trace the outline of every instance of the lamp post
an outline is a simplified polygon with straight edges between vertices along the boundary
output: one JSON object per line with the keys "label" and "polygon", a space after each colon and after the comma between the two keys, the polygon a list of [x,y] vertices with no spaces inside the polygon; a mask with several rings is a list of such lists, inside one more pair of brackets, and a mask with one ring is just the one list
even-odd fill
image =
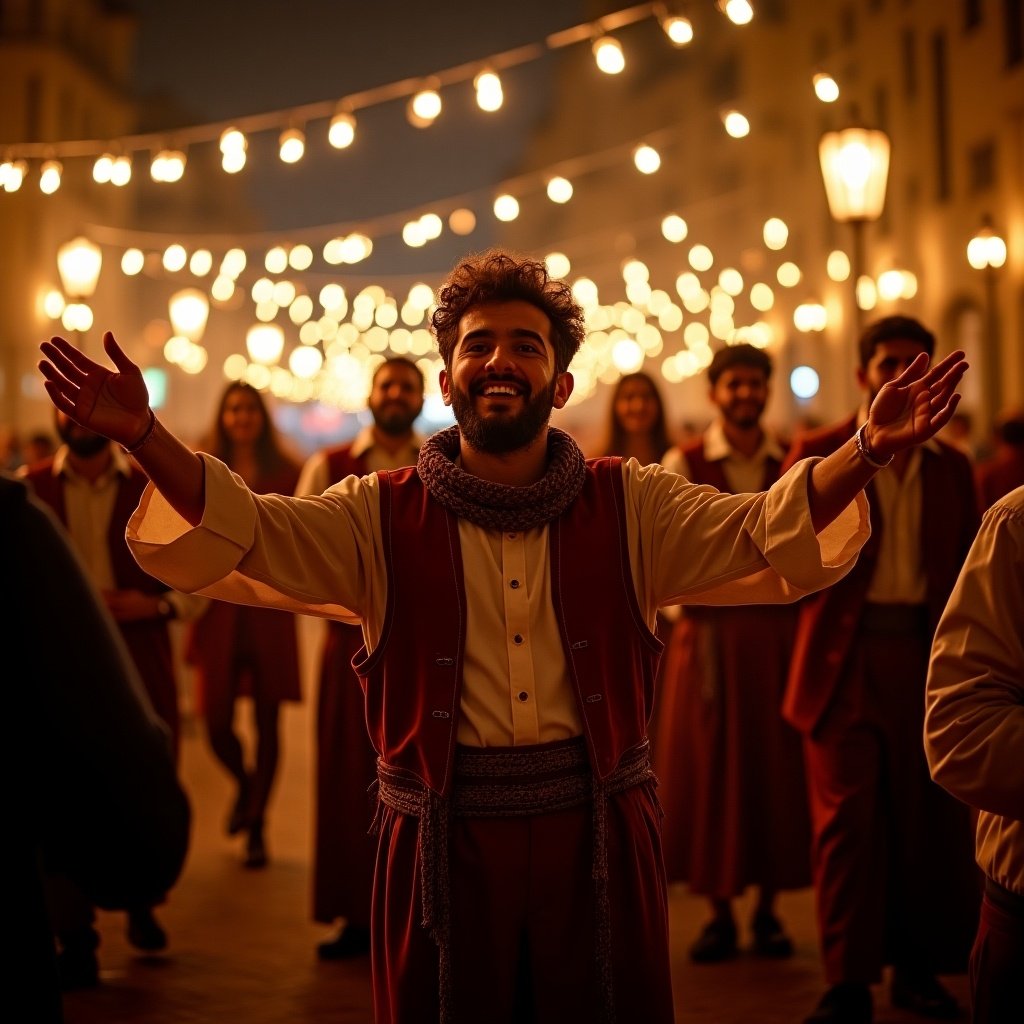
{"label": "lamp post", "polygon": [[1006,258],[1006,244],[1002,237],[995,233],[989,217],[985,215],[982,220],[982,226],[969,241],[967,247],[967,258],[971,267],[983,273],[984,289],[984,345],[982,382],[983,402],[982,420],[984,431],[983,436],[987,441],[992,424],[1001,409],[998,365],[1000,350],[1000,330],[997,299],[997,270],[1004,265]]}
{"label": "lamp post", "polygon": [[884,208],[890,152],[890,139],[883,131],[855,125],[823,134],[819,144],[819,160],[831,216],[838,222],[850,223],[852,230],[851,276],[853,283],[853,315],[857,335],[863,326],[863,316],[858,297],[859,282],[864,270],[864,224],[878,218]]}
{"label": "lamp post", "polygon": [[84,236],[80,236],[60,246],[57,253],[57,266],[65,294],[71,301],[66,306],[61,320],[66,329],[74,331],[82,340],[92,326],[93,320],[92,310],[86,301],[94,294],[102,266],[102,254],[100,248]]}

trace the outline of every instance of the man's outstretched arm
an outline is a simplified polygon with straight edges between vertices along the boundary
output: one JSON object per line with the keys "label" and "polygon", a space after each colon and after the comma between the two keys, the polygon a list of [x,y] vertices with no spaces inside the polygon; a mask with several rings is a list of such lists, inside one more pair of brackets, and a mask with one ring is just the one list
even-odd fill
{"label": "man's outstretched arm", "polygon": [[204,467],[201,459],[157,420],[149,404],[149,394],[140,368],[129,359],[109,331],[103,334],[104,349],[116,367],[114,371],[95,362],[63,338],[54,337],[39,346],[45,358],[39,364],[47,392],[54,405],[80,424],[122,445],[135,459],[174,509],[194,527],[201,521],[204,507]]}
{"label": "man's outstretched arm", "polygon": [[960,400],[956,388],[968,367],[962,351],[955,351],[930,367],[926,353],[921,353],[899,377],[883,385],[871,405],[861,438],[867,454],[861,453],[855,437],[816,464],[809,475],[809,503],[814,530],[818,532],[831,523],[865,486],[880,466],[874,463],[887,464],[896,453],[924,442],[935,435],[951,418]]}

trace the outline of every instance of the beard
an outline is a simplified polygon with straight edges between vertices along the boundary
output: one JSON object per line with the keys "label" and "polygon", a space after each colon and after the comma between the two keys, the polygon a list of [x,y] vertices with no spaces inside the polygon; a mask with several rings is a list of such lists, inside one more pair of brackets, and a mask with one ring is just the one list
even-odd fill
{"label": "beard", "polygon": [[[453,385],[451,393],[453,411],[462,435],[471,446],[479,451],[496,455],[503,455],[525,448],[536,439],[548,421],[553,407],[556,381],[553,377],[550,386],[532,396],[528,395],[523,410],[512,416],[501,416],[481,417],[475,410],[472,395]],[[484,383],[492,383],[510,378],[490,377]],[[520,381],[509,381],[518,385]]]}
{"label": "beard", "polygon": [[396,406],[389,410],[383,410],[379,413],[375,410],[371,410],[376,427],[384,434],[394,437],[401,437],[409,432],[419,414],[419,410],[414,411],[404,406],[400,408]]}
{"label": "beard", "polygon": [[764,411],[764,404],[755,403],[753,409],[750,403],[743,403],[739,408],[731,407],[722,410],[724,419],[738,429],[747,430],[758,426]]}
{"label": "beard", "polygon": [[61,439],[67,446],[73,454],[80,458],[89,458],[103,451],[109,445],[109,440],[104,436],[83,428],[72,422],[58,424],[57,431]]}

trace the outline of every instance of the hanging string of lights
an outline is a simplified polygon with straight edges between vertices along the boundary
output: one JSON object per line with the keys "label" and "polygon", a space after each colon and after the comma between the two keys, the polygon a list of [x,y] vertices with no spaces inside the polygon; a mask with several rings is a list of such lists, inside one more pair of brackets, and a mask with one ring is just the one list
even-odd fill
{"label": "hanging string of lights", "polygon": [[[168,130],[128,135],[113,139],[86,139],[45,142],[17,142],[5,146],[0,164],[0,191],[17,192],[29,173],[29,160],[39,161],[39,188],[47,195],[60,189],[64,159],[83,158],[93,159],[92,177],[97,183],[124,186],[131,182],[136,155],[149,153],[149,173],[154,181],[165,183],[179,182],[184,175],[189,147],[216,141],[220,149],[222,169],[229,174],[239,173],[247,163],[248,138],[255,133],[278,132],[278,157],[285,163],[297,163],[305,154],[306,130],[311,123],[327,121],[327,140],[335,149],[345,149],[355,143],[358,112],[389,102],[405,100],[408,121],[415,127],[428,128],[440,114],[443,106],[441,90],[471,81],[479,108],[487,112],[499,111],[504,101],[500,74],[564,48],[590,41],[597,67],[609,75],[623,71],[626,57],[614,33],[643,20],[656,19],[671,45],[682,48],[693,40],[693,25],[682,9],[662,0],[638,4],[551,34],[542,40],[422,76],[395,81],[338,98],[221,121]],[[720,0],[714,5],[736,24],[746,24],[754,15],[748,0]]]}
{"label": "hanging string of lights", "polygon": [[[316,291],[315,244],[328,267],[359,264],[372,253],[374,238],[399,233],[410,248],[425,245],[447,228],[456,234],[470,234],[490,202],[490,214],[504,222],[518,217],[520,199],[542,189],[552,203],[569,201],[575,180],[630,157],[638,173],[655,174],[678,137],[675,125],[605,151],[575,157],[471,193],[364,221],[247,235],[190,235],[188,239],[94,225],[87,232],[96,242],[119,249],[121,271],[128,275],[163,270],[170,279],[186,268],[198,284],[171,297],[174,332],[164,345],[164,359],[190,373],[202,372],[208,356],[201,343],[209,302],[228,304],[240,289],[251,300],[255,321],[245,342],[249,354],[235,353],[223,365],[227,376],[243,377],[296,402],[315,398],[345,407],[360,408],[365,398],[365,375],[384,351],[404,352],[429,363],[432,342],[424,325],[433,296],[429,284],[414,281],[404,299],[370,283],[350,297],[335,276]],[[93,157],[93,179],[122,186],[131,179],[131,153],[152,151],[150,174],[160,182],[181,180],[188,146],[217,141],[226,174],[245,167],[249,135],[278,130],[280,160],[290,163],[303,159],[306,129],[314,121],[328,121],[327,140],[339,150],[355,142],[359,110],[405,98],[409,123],[425,129],[440,115],[441,90],[471,80],[480,109],[496,112],[504,103],[500,73],[563,47],[589,41],[598,68],[609,75],[623,71],[626,57],[614,31],[654,16],[673,46],[687,46],[693,39],[693,23],[664,3],[644,3],[552,35],[541,41],[417,79],[407,79],[333,100],[165,133],[129,136],[114,141],[80,140],[57,144],[18,144],[5,149],[0,167],[0,187],[11,193],[22,186],[30,159],[41,159],[39,189],[50,194],[60,186],[60,158]],[[662,359],[661,372],[670,381],[697,374],[710,358],[712,337],[769,345],[772,332],[762,315],[774,306],[774,283],[745,280],[736,268],[714,268],[715,256],[705,244],[691,243],[673,292],[652,286],[643,261],[630,259],[621,267],[625,299],[601,303],[595,282],[578,276],[572,287],[587,312],[588,340],[573,368],[577,379],[576,402],[587,397],[596,385],[662,355],[664,334],[680,333],[682,346]],[[678,212],[668,212],[660,219],[661,236],[674,245],[688,238],[688,225]],[[754,13],[747,0],[715,0],[715,6],[737,24],[746,24]],[[784,248],[789,228],[774,219],[765,224],[764,245],[773,251]],[[740,110],[721,111],[724,130],[739,139],[751,129]],[[790,289],[801,279],[800,269],[787,260],[774,269],[777,286]],[[834,103],[839,91],[833,79],[819,72],[813,82],[820,101]],[[568,278],[572,265],[564,252],[550,252],[545,259],[553,276]],[[63,315],[64,297],[56,291],[47,296],[47,313],[56,320]],[[277,319],[290,321],[297,336],[284,367],[285,334]],[[820,330],[821,307],[801,308],[811,326],[798,329]],[[182,310],[202,312],[201,326],[181,327]],[[213,274],[216,251],[221,262],[209,286],[201,280]],[[739,297],[747,308],[741,317],[735,307]]]}

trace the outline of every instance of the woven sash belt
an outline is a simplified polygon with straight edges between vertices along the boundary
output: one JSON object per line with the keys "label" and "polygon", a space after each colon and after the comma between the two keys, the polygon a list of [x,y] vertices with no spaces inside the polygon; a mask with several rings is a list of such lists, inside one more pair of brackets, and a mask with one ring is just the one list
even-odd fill
{"label": "woven sash belt", "polygon": [[615,1024],[611,979],[611,953],[607,853],[607,798],[653,779],[647,739],[624,755],[614,773],[601,783],[592,773],[583,736],[564,741],[529,747],[476,748],[459,745],[456,750],[452,796],[445,799],[402,771],[378,759],[378,802],[400,813],[418,818],[418,841],[421,869],[422,923],[438,944],[440,972],[439,985],[441,1024],[450,1020],[451,992],[448,832],[451,815],[470,817],[512,817],[550,813],[592,803],[593,824],[592,872],[595,894],[596,952],[607,1024]]}

